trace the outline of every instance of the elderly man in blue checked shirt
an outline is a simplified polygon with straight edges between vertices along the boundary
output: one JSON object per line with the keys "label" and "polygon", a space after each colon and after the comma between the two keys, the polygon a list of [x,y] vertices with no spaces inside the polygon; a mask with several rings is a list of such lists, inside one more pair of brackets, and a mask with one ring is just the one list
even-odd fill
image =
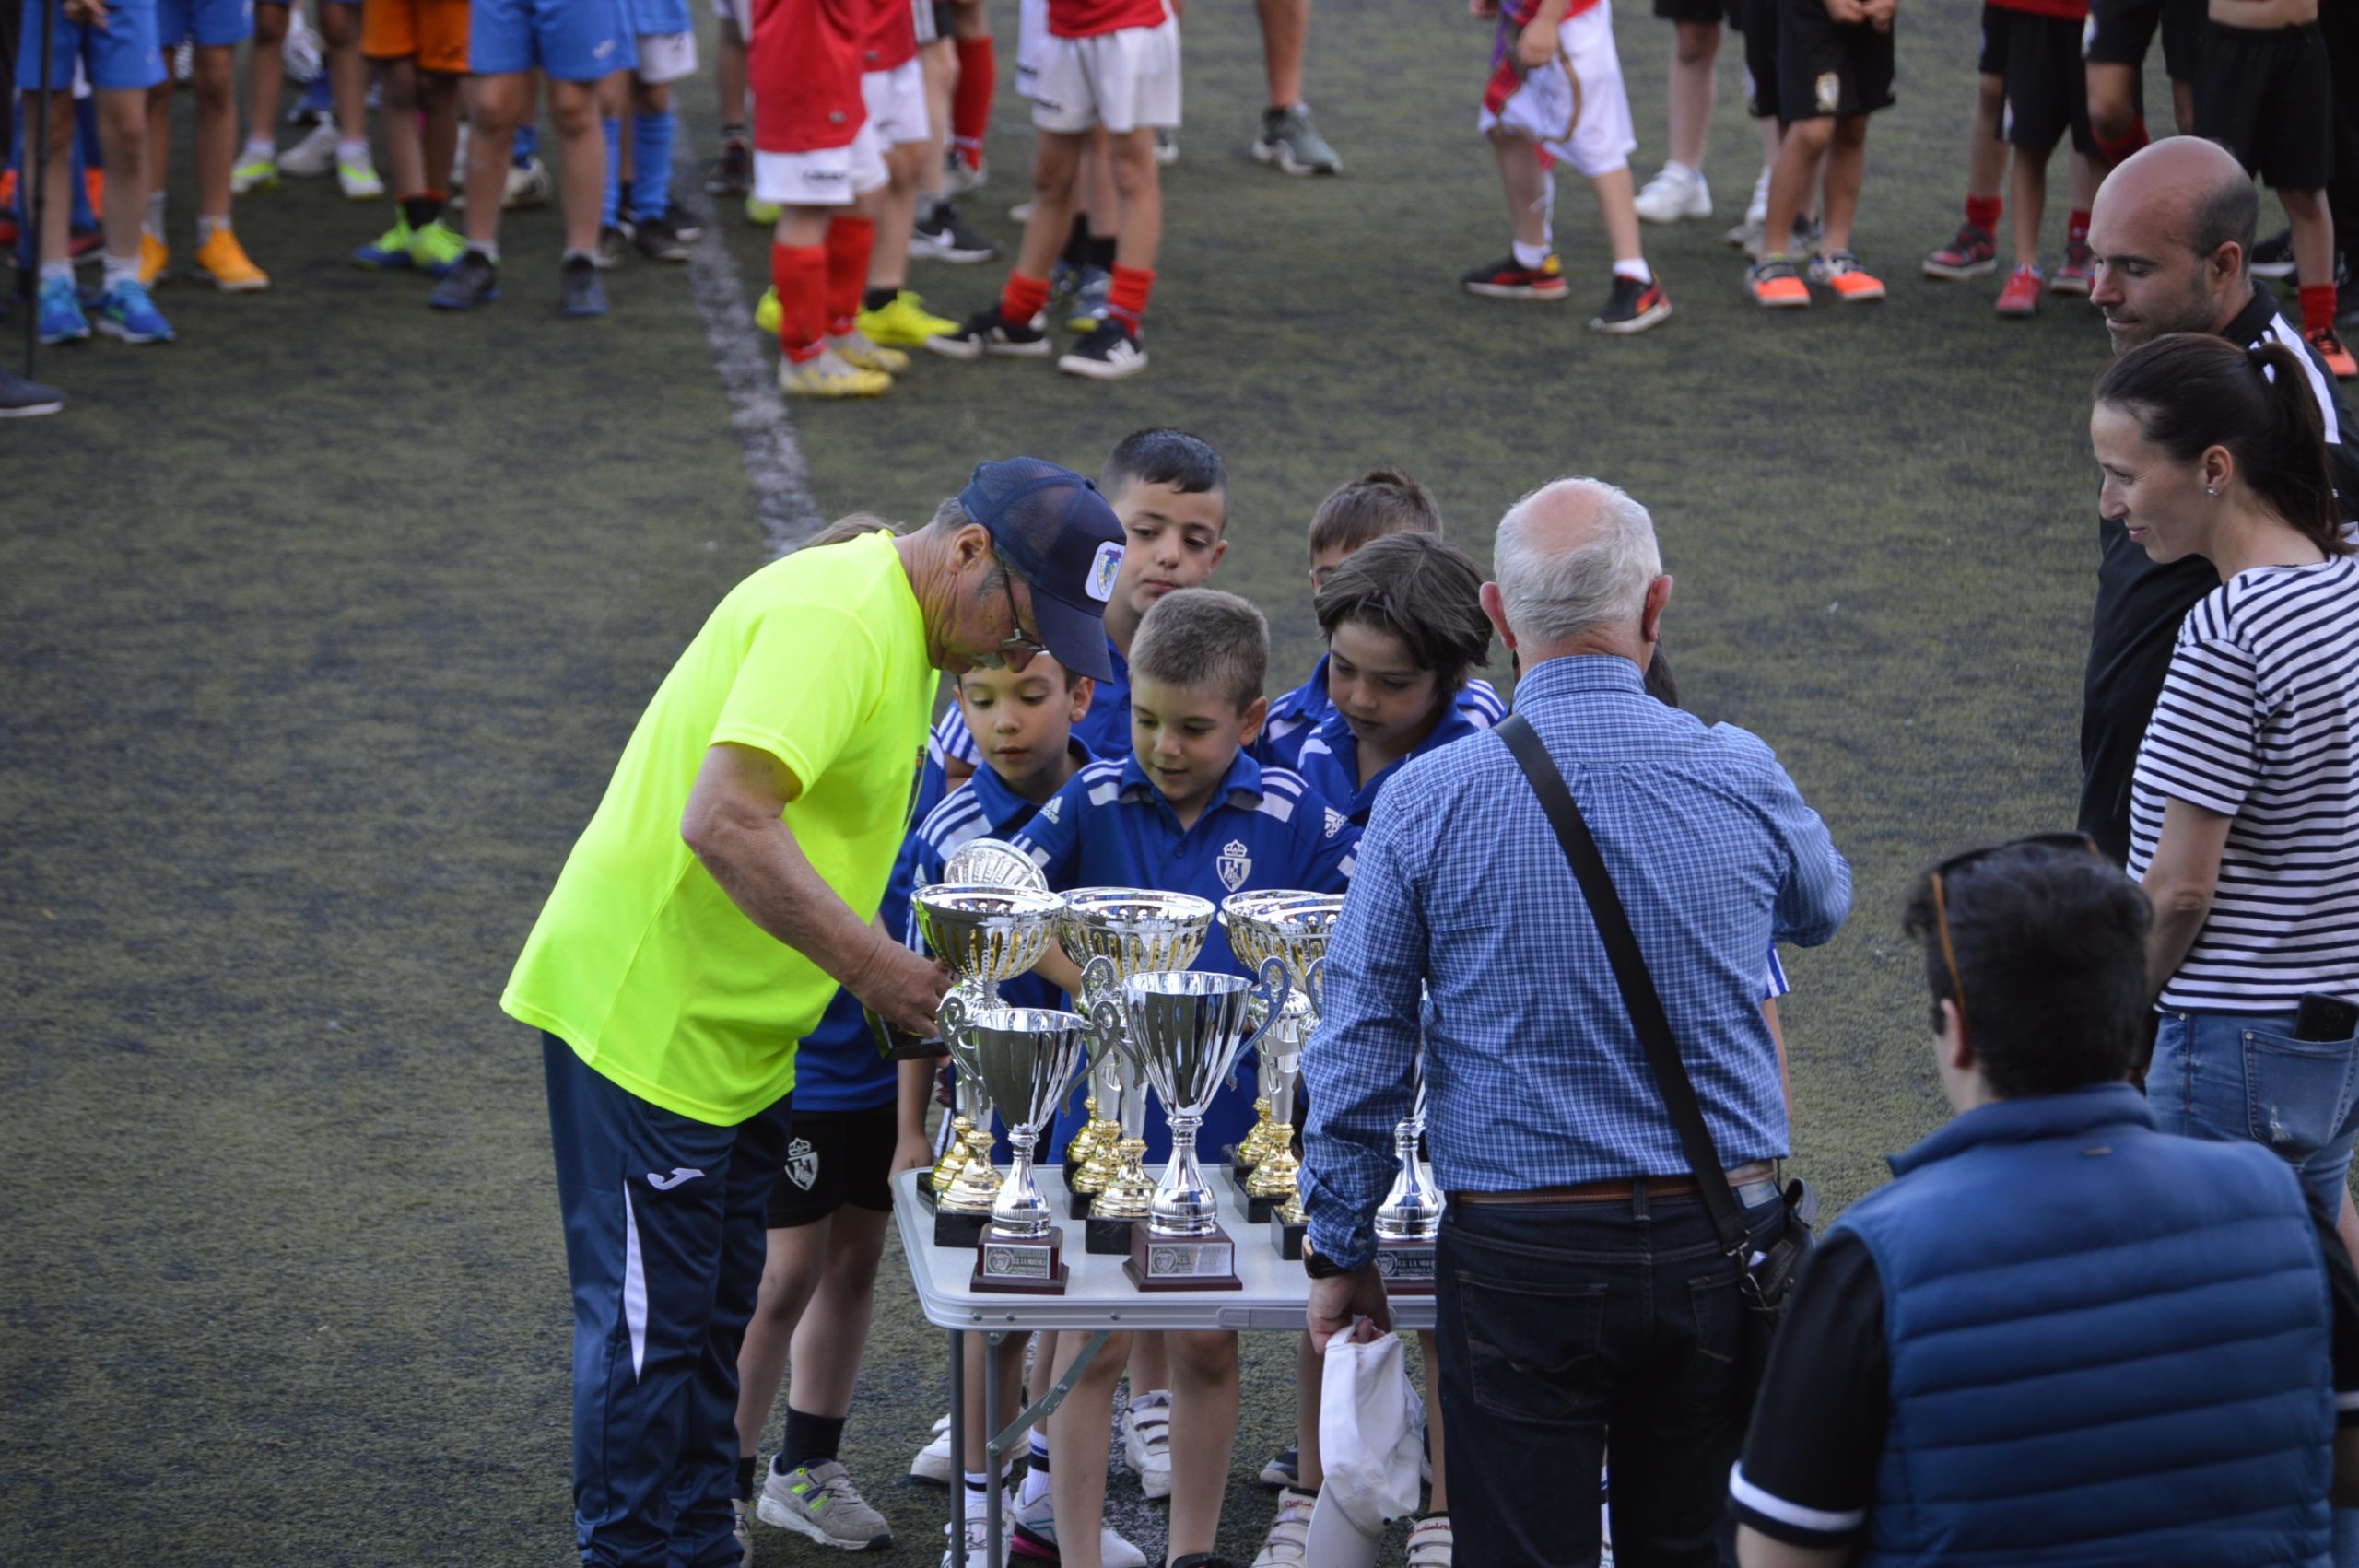
{"label": "elderly man in blue checked shirt", "polygon": [[[1611,1430],[1613,1534],[1618,1551],[1658,1568],[1716,1563],[1725,1528],[1724,1492],[1748,1415],[1740,1367],[1740,1267],[1719,1246],[1577,881],[1507,745],[1485,733],[1413,761],[1378,801],[1328,960],[1324,1023],[1306,1053],[1309,1327],[1317,1344],[1362,1318],[1390,1324],[1370,1219],[1394,1176],[1393,1128],[1410,1111],[1422,1013],[1433,1167],[1449,1200],[1438,1246],[1440,1390],[1459,1560],[1490,1568],[1597,1562],[1601,1520],[1587,1504]],[[1649,966],[1725,1172],[1764,1245],[1780,1223],[1771,1162],[1788,1153],[1790,1122],[1775,1046],[1760,1008],[1761,955],[1774,941],[1813,945],[1830,940],[1848,912],[1851,876],[1824,825],[1760,739],[1654,702],[1642,685],[1670,591],[1647,510],[1614,486],[1567,478],[1528,495],[1501,520],[1484,603],[1523,670],[1513,701],[1546,745],[1589,824]]]}

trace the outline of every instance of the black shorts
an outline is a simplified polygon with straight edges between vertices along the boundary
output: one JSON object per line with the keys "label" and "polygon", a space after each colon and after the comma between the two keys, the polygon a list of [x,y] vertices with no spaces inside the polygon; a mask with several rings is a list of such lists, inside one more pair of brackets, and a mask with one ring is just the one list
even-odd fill
{"label": "black shorts", "polygon": [[1778,116],[1778,42],[1779,38],[1778,11],[1783,0],[1730,0],[1733,23],[1743,34],[1748,113],[1757,119],[1773,119]]}
{"label": "black shorts", "polygon": [[897,1106],[888,1105],[863,1111],[794,1113],[787,1161],[774,1187],[766,1216],[768,1229],[790,1228],[816,1223],[846,1205],[888,1213],[893,1206],[888,1176],[898,1130]]}
{"label": "black shorts", "polygon": [[2158,24],[2161,31],[2166,76],[2176,82],[2192,82],[2198,74],[2207,7],[2206,0],[2091,0],[2083,52],[2084,63],[2142,66]]}
{"label": "black shorts", "polygon": [[1851,118],[1872,113],[1895,103],[1895,35],[1866,23],[1837,23],[1820,0],[1781,0],[1777,49],[1778,115],[1786,123],[1814,118]]}
{"label": "black shorts", "polygon": [[2043,155],[2050,153],[2069,130],[2074,149],[2087,155],[2096,151],[2087,115],[2085,67],[2080,53],[2082,24],[2069,19],[2035,15],[1986,3],[1982,14],[1982,51],[1978,65],[1981,75],[2004,78],[2004,105],[1998,133],[2001,142]]}
{"label": "black shorts", "polygon": [[1679,22],[1700,23],[1719,23],[1727,19],[1727,0],[1653,0],[1653,13],[1657,18]]}
{"label": "black shorts", "polygon": [[2326,45],[2316,23],[2266,31],[2226,27],[2206,21],[2203,36],[2202,63],[2195,82],[2196,133],[2226,147],[2252,174],[2278,191],[2320,191],[2334,174],[2333,86]]}

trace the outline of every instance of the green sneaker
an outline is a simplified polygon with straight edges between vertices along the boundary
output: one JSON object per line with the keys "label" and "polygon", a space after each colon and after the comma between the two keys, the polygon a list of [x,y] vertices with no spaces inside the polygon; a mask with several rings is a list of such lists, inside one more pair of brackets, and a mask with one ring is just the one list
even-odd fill
{"label": "green sneaker", "polygon": [[841,1463],[828,1460],[784,1473],[770,1466],[757,1502],[757,1516],[764,1523],[788,1529],[827,1546],[853,1550],[886,1550],[893,1543],[889,1525],[861,1497]]}
{"label": "green sneaker", "polygon": [[280,173],[275,156],[244,157],[232,167],[231,182],[233,194],[241,195],[257,189],[274,189],[279,184]]}
{"label": "green sneaker", "polygon": [[397,207],[394,225],[377,239],[353,252],[350,260],[358,268],[374,271],[405,270],[414,266],[413,251],[417,237]]}
{"label": "green sneaker", "polygon": [[780,213],[780,204],[763,201],[757,197],[748,196],[745,204],[745,210],[747,220],[753,225],[765,227],[776,224]]}
{"label": "green sneaker", "polygon": [[443,277],[454,269],[466,252],[465,238],[439,217],[413,234],[409,252],[412,264],[419,271],[435,277]]}

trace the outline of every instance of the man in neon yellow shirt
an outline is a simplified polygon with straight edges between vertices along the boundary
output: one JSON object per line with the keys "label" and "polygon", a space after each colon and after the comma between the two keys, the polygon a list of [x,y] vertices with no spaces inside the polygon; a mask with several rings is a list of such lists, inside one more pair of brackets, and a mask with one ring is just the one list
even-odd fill
{"label": "man in neon yellow shirt", "polygon": [[1042,651],[1080,673],[1108,674],[1102,620],[1121,557],[1122,527],[1087,479],[1036,459],[981,464],[965,490],[912,535],[874,534],[789,556],[750,576],[722,601],[651,699],[527,941],[501,1001],[505,1012],[541,1031],[575,1316],[574,1512],[581,1562],[734,1568],[736,1359],[763,1267],[765,1206],[786,1150],[796,1040],[816,1024],[839,984],[900,1029],[928,1035],[948,977],[873,924],[905,825],[939,671],[1022,665]]}

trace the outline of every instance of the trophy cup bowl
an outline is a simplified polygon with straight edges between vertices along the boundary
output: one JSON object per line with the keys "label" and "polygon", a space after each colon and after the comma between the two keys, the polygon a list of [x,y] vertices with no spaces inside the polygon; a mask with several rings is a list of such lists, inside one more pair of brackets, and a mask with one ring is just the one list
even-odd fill
{"label": "trophy cup bowl", "polygon": [[1062,1237],[1053,1215],[1033,1178],[1033,1152],[1042,1129],[1050,1124],[1069,1089],[1081,1056],[1085,1020],[1068,1012],[1029,1009],[994,1009],[973,1016],[964,1029],[980,1079],[1007,1122],[1015,1163],[991,1205],[991,1223],[980,1238],[971,1287],[977,1290],[1062,1294],[1069,1274],[1061,1258]]}
{"label": "trophy cup bowl", "polygon": [[1217,1198],[1205,1182],[1196,1156],[1195,1137],[1203,1116],[1241,1050],[1252,1044],[1248,1033],[1257,1004],[1264,1032],[1283,1009],[1284,965],[1273,962],[1256,983],[1237,976],[1189,971],[1156,972],[1133,976],[1125,982],[1123,1002],[1129,1045],[1166,1107],[1171,1127],[1172,1156],[1145,1221],[1134,1227],[1127,1273],[1141,1290],[1208,1290],[1242,1288],[1234,1270],[1234,1244],[1219,1225]]}
{"label": "trophy cup bowl", "polygon": [[1047,892],[1046,878],[1032,859],[1008,841],[983,836],[968,841],[946,857],[941,880],[942,883],[1005,887]]}

